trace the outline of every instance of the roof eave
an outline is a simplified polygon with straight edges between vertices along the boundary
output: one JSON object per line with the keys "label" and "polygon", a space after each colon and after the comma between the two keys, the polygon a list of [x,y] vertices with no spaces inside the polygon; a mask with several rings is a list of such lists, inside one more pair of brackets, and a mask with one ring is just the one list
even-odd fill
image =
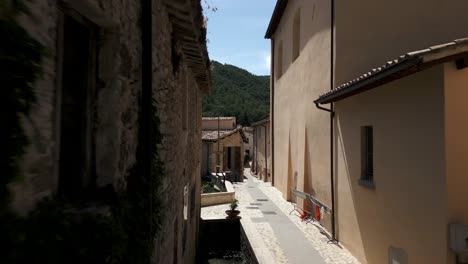
{"label": "roof eave", "polygon": [[187,65],[193,75],[199,89],[204,93],[209,93],[212,87],[210,67],[210,62],[206,42],[206,26],[204,23],[201,6],[199,2],[187,0],[174,1],[170,0],[165,0],[165,5],[169,14],[169,18],[172,25],[172,34],[178,42]]}
{"label": "roof eave", "polygon": [[264,38],[266,39],[270,39],[276,30],[279,23],[286,8],[288,1],[289,0],[278,0],[275,7],[271,18],[266,32]]}
{"label": "roof eave", "polygon": [[354,95],[388,83],[440,64],[468,57],[468,38],[464,38],[455,40],[451,42],[408,53],[402,56],[394,63],[391,61],[384,66],[384,69],[374,74],[370,72],[325,94],[321,95],[318,99],[313,102],[316,104],[326,104],[338,101]]}
{"label": "roof eave", "polygon": [[323,96],[313,102],[315,103],[322,104],[326,104],[338,101],[382,85],[409,75],[417,72],[410,69],[421,62],[420,58],[416,57],[402,62],[394,65],[386,70],[379,73],[371,77],[359,82],[359,81],[346,88],[330,94]]}

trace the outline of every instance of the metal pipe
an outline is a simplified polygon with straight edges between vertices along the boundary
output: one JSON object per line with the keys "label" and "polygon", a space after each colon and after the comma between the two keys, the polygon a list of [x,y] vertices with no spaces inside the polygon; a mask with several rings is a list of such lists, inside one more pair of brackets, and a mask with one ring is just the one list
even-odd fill
{"label": "metal pipe", "polygon": [[273,187],[274,185],[274,177],[275,173],[274,166],[274,117],[275,119],[274,112],[274,107],[275,85],[275,77],[274,70],[275,54],[275,50],[274,39],[271,39],[271,87],[270,96],[271,98],[270,103],[271,105],[270,110],[271,108],[270,115],[270,131],[271,139],[270,137],[271,143],[270,145],[271,149],[271,155],[272,159],[271,166],[272,167],[271,174],[271,178],[272,176],[271,183]]}
{"label": "metal pipe", "polygon": [[[336,236],[335,206],[334,171],[334,111],[334,107],[333,103],[330,103],[330,108],[325,108],[320,106],[318,102],[315,102],[316,107],[321,110],[326,111],[330,113],[330,177],[331,201],[332,235],[331,233],[333,243],[337,241]],[[334,42],[335,10],[335,0],[331,0],[331,36],[330,59],[330,90],[334,90],[334,48],[335,40]]]}
{"label": "metal pipe", "polygon": [[317,108],[328,112],[333,113],[333,110],[331,109],[326,108],[322,107],[316,102],[315,104]]}
{"label": "metal pipe", "polygon": [[[332,241],[337,241],[336,238],[335,207],[335,201],[334,178],[334,133],[334,106],[332,102],[330,105],[330,173],[331,191],[332,223]],[[331,45],[330,49],[331,53],[330,60],[330,90],[334,89],[334,59],[335,53],[334,55],[335,35],[334,37],[335,31],[335,0],[331,0],[331,22],[330,20],[331,28],[331,42],[330,40]]]}

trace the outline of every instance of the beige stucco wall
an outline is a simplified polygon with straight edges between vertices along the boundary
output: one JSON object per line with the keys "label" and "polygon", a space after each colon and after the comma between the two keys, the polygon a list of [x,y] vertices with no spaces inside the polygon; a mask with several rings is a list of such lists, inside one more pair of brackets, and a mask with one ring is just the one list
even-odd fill
{"label": "beige stucco wall", "polygon": [[338,85],[355,78],[382,64],[391,59],[395,59],[400,55],[410,51],[424,49],[429,46],[448,42],[457,38],[462,38],[468,36],[467,26],[468,18],[464,13],[468,8],[468,1],[460,0],[399,0],[385,1],[363,0],[358,2],[348,1],[335,1],[336,7],[335,13],[336,29],[336,46],[335,84]]}
{"label": "beige stucco wall", "polygon": [[[388,247],[402,248],[408,254],[408,263],[417,263],[434,264],[447,263],[447,195],[445,175],[444,134],[444,70],[441,65],[335,103],[336,117],[335,121],[336,131],[335,137],[336,161],[335,165],[337,198],[336,203],[338,238],[354,255],[364,263],[388,263]],[[358,184],[361,173],[361,136],[360,127],[366,125],[373,125],[374,149],[374,175],[375,189],[369,189]]]}
{"label": "beige stucco wall", "polygon": [[[447,146],[448,156],[444,155],[444,68],[438,67],[337,103],[335,146],[337,204],[338,238],[364,263],[387,263],[389,246],[403,248],[408,253],[409,263],[448,263],[447,253],[447,216],[466,221],[466,207],[457,195],[448,196],[449,209],[447,209],[447,192],[461,193],[466,184],[460,176],[450,176],[445,180],[445,158],[465,156],[459,148]],[[274,108],[273,116],[275,185],[289,200],[288,187],[294,187],[316,195],[330,206],[330,159],[329,114],[314,107],[313,100],[329,90],[330,42],[330,2],[297,0],[290,1],[272,38],[274,45]],[[407,52],[422,49],[468,35],[465,27],[468,17],[464,15],[468,2],[459,0],[435,1],[377,1],[365,0],[358,3],[350,1],[336,1],[335,20],[335,86],[344,83]],[[360,125],[374,124],[376,191],[371,191],[356,184],[360,174]],[[292,58],[293,17],[301,7],[301,53],[294,62]],[[456,87],[456,94],[446,93],[446,101],[463,98],[462,87],[466,79],[459,73],[445,85]],[[458,118],[447,119],[447,133],[454,133],[455,138],[460,139],[465,132],[454,130],[455,124],[465,114],[461,111]],[[447,165],[447,173],[464,169],[462,158]],[[446,116],[459,108],[461,101],[447,109]],[[278,68],[282,68],[283,74],[278,74]],[[388,149],[378,153],[378,149]]]}
{"label": "beige stucco wall", "polygon": [[[316,108],[313,103],[314,99],[329,89],[329,43],[330,39],[329,20],[330,1],[297,0],[289,2],[277,30],[272,38],[275,46],[274,57],[275,63],[279,62],[278,53],[279,42],[283,47],[283,76],[275,75],[274,106],[274,172],[274,185],[282,192],[285,199],[289,199],[291,186],[315,195],[329,206],[331,202],[329,177],[330,173],[329,120],[329,114]],[[300,55],[294,62],[292,58],[293,19],[299,7],[301,14],[300,39]],[[274,68],[278,67],[277,63]]]}
{"label": "beige stucco wall", "polygon": [[[467,175],[468,169],[468,124],[466,121],[468,114],[467,100],[468,96],[468,69],[457,70],[454,62],[445,64],[445,132],[446,134],[445,141],[447,185],[448,205],[448,223],[459,223],[468,225],[468,199],[466,194],[468,183],[468,179]],[[449,251],[449,263],[455,263],[455,258],[451,251]]]}

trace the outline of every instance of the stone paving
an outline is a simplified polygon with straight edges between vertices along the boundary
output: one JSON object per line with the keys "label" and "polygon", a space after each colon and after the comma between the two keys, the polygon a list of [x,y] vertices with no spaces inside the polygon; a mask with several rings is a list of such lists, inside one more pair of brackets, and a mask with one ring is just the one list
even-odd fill
{"label": "stone paving", "polygon": [[[248,179],[241,183],[235,183],[234,188],[236,192],[236,197],[239,201],[239,207],[242,224],[251,226],[258,233],[258,237],[263,240],[265,247],[268,248],[275,263],[292,263],[337,264],[361,264],[347,250],[329,242],[328,238],[322,234],[315,224],[302,222],[300,218],[293,214],[289,215],[289,213],[292,209],[292,205],[288,202],[284,200],[280,192],[269,183],[265,183],[252,176],[247,169],[244,174]],[[225,210],[229,209],[227,204],[201,208],[201,215],[203,219],[214,219],[225,218]]]}

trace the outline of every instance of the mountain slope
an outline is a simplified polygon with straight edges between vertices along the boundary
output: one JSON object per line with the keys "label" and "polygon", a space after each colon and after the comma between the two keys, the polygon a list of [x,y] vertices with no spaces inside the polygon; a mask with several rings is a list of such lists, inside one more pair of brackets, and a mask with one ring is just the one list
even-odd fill
{"label": "mountain slope", "polygon": [[211,70],[213,83],[211,96],[205,96],[203,99],[203,116],[236,116],[238,124],[246,125],[264,118],[268,115],[270,99],[269,88],[270,76],[257,76],[252,74],[245,70],[232,65],[222,64],[216,61],[211,61]]}

